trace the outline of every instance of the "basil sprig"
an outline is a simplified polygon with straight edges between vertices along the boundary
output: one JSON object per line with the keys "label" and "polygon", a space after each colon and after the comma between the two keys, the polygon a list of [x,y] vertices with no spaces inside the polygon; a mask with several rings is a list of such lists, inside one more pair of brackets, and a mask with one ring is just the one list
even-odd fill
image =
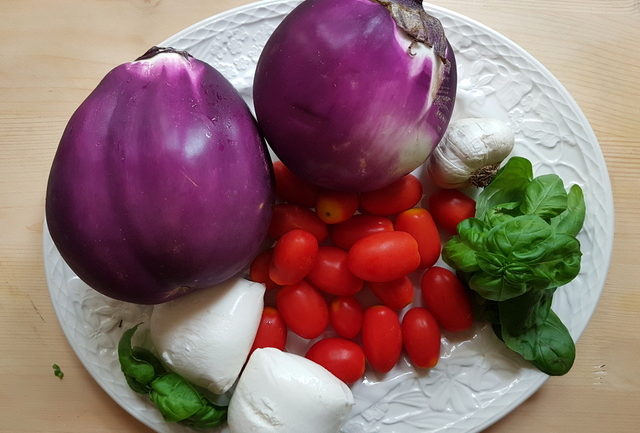
{"label": "basil sprig", "polygon": [[166,370],[158,359],[149,350],[139,347],[132,347],[131,340],[139,325],[137,325],[123,333],[118,345],[118,355],[122,371],[128,384],[135,392],[147,395],[168,422],[176,422],[194,428],[206,428],[215,427],[221,424],[226,420],[227,408],[216,405],[207,399],[197,388],[179,375]]}
{"label": "basil sprig", "polygon": [[483,316],[490,319],[494,330],[510,349],[516,351],[542,371],[551,375],[562,375],[569,371],[575,358],[575,345],[567,329],[550,307],[555,289],[573,280],[579,273],[582,253],[576,236],[582,227],[586,211],[582,189],[574,184],[567,193],[562,180],[554,173],[533,178],[532,164],[526,158],[514,157],[509,160],[492,181],[480,194],[477,201],[476,217],[462,221],[458,226],[458,234],[449,240],[443,248],[443,259],[463,276],[469,287],[482,298]]}

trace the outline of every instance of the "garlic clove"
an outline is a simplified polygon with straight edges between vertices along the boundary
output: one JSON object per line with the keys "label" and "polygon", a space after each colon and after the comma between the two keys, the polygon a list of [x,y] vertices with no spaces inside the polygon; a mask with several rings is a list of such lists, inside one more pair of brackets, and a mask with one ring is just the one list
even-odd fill
{"label": "garlic clove", "polygon": [[488,118],[467,118],[451,122],[445,135],[432,154],[428,161],[427,170],[435,184],[442,188],[458,188],[472,184],[476,186],[486,186],[492,178],[499,165],[512,151],[515,140],[513,132],[505,123],[498,119]]}

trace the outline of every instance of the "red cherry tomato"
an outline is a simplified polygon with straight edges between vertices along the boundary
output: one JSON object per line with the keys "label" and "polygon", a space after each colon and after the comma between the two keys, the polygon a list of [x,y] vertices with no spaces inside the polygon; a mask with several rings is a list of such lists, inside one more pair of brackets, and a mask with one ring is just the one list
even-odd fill
{"label": "red cherry tomato", "polygon": [[357,193],[352,193],[332,191],[323,191],[318,194],[317,200],[315,206],[317,214],[322,221],[328,224],[336,224],[347,220],[355,213],[358,208],[359,201]]}
{"label": "red cherry tomato", "polygon": [[369,285],[375,295],[387,306],[395,310],[402,309],[413,301],[414,293],[413,282],[406,276],[399,279],[388,282],[370,282]]}
{"label": "red cherry tomato", "polygon": [[325,368],[346,384],[351,384],[359,379],[364,375],[365,367],[365,356],[361,347],[357,344],[351,341],[340,338],[328,338],[319,341],[312,345],[306,354],[306,358],[310,359]]}
{"label": "red cherry tomato", "polygon": [[400,358],[402,347],[402,342],[401,325],[398,316],[394,311],[387,307],[378,305],[378,306],[369,307],[364,313],[362,329],[362,340],[364,351],[367,361],[376,372],[385,373],[391,370]]}
{"label": "red cherry tomato", "polygon": [[335,330],[341,337],[351,339],[357,336],[361,329],[363,317],[363,310],[359,302],[356,298],[349,296],[337,297],[331,302],[329,311],[330,315],[330,323]]}
{"label": "red cherry tomato", "polygon": [[272,220],[268,232],[269,236],[274,239],[278,239],[287,232],[294,229],[301,229],[310,232],[317,238],[318,242],[321,242],[328,237],[328,230],[326,224],[320,220],[318,216],[311,210],[294,204],[278,204],[273,209]]}
{"label": "red cherry tomato", "polygon": [[432,267],[425,272],[422,277],[421,282],[422,295],[425,307],[431,312],[443,329],[454,332],[469,329],[473,323],[473,317],[471,304],[469,295],[460,281],[455,274],[447,269],[440,267]]}
{"label": "red cherry tomato", "polygon": [[265,307],[263,311],[257,333],[251,349],[251,353],[258,348],[273,347],[281,350],[285,350],[287,331],[286,326],[282,318],[276,309],[272,307]]}
{"label": "red cherry tomato", "polygon": [[318,188],[305,180],[299,177],[292,172],[280,161],[275,161],[273,165],[275,180],[275,189],[276,195],[280,200],[308,207],[313,207],[316,201],[318,192]]}
{"label": "red cherry tomato", "polygon": [[429,209],[437,225],[450,234],[457,234],[457,225],[463,220],[475,216],[476,206],[476,202],[470,197],[457,190],[449,189],[442,189],[430,196],[428,201],[429,205]]}
{"label": "red cherry tomato", "polygon": [[432,368],[437,364],[440,355],[441,335],[437,321],[429,311],[423,308],[416,307],[411,309],[404,315],[402,323],[402,334],[403,344],[405,351],[413,365],[418,368]]}
{"label": "red cherry tomato", "polygon": [[276,284],[283,285],[289,285],[294,284],[302,280],[311,270],[314,264],[319,249],[317,240],[311,233],[298,229],[294,229],[284,234],[278,241],[274,248],[271,262],[269,270],[269,276]]}
{"label": "red cherry tomato", "polygon": [[422,208],[412,208],[401,213],[396,217],[395,228],[398,231],[403,231],[412,235],[418,243],[418,247],[420,255],[420,269],[433,266],[437,261],[440,255],[441,249],[441,241],[438,229],[430,213],[426,210]]}
{"label": "red cherry tomato", "polygon": [[407,232],[379,232],[358,240],[351,248],[348,254],[348,267],[354,275],[366,281],[379,282],[393,281],[417,269],[420,262],[420,258],[417,241]]}
{"label": "red cherry tomato", "polygon": [[348,296],[353,295],[361,290],[363,286],[363,281],[351,273],[347,265],[348,253],[340,248],[329,246],[321,246],[318,251],[315,261],[311,270],[306,277],[315,287],[323,291],[334,295],[343,296]]}
{"label": "red cherry tomato", "polygon": [[268,291],[279,287],[269,276],[269,270],[273,252],[273,249],[269,249],[258,255],[250,265],[250,280],[256,282],[263,283]]}
{"label": "red cherry tomato", "polygon": [[329,319],[328,307],[325,300],[319,292],[304,280],[297,284],[283,287],[279,291],[276,298],[276,302],[277,308],[287,327],[293,332],[304,338],[310,339],[318,337],[325,330],[328,325]]}
{"label": "red cherry tomato", "polygon": [[381,189],[369,192],[362,193],[360,197],[360,207],[367,213],[377,215],[392,215],[401,212],[414,206],[420,201],[423,192],[422,185],[418,179],[412,175],[406,175],[393,183]]}
{"label": "red cherry tomato", "polygon": [[393,222],[388,218],[372,215],[360,214],[354,216],[343,222],[332,226],[331,233],[331,239],[334,244],[339,247],[348,250],[355,242],[364,237],[379,232],[389,232],[394,230]]}

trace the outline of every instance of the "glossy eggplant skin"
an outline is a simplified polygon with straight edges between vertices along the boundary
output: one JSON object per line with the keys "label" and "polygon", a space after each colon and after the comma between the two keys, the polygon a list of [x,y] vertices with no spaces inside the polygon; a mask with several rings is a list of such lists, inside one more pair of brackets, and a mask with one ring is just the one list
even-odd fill
{"label": "glossy eggplant skin", "polygon": [[[413,40],[397,24],[382,0],[306,0],[294,9],[275,30],[266,44],[257,65],[253,88],[256,113],[260,127],[269,145],[290,170],[312,183],[331,189],[356,192],[370,191],[386,186],[420,166],[443,137],[453,111],[457,85],[456,63],[453,50],[444,37],[444,48],[441,59],[428,45]],[[406,0],[417,15],[422,10],[421,1]],[[404,3],[397,0],[390,3]]]}
{"label": "glossy eggplant skin", "polygon": [[266,236],[273,200],[273,178],[271,162],[253,116],[233,86],[213,67],[182,52],[156,48],[138,60],[118,66],[111,71],[73,114],[63,134],[51,168],[46,195],[46,219],[49,232],[63,258],[81,279],[96,290],[112,298],[142,304],[159,304],[198,289],[213,286],[240,272],[255,256]]}

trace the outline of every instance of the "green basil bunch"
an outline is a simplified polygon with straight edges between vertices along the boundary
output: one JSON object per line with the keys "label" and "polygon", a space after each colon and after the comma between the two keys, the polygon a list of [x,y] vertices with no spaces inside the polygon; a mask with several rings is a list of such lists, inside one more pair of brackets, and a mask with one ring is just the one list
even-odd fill
{"label": "green basil bunch", "polygon": [[211,402],[195,387],[179,375],[166,370],[158,359],[149,351],[140,347],[132,347],[131,342],[133,336],[139,325],[137,325],[124,333],[118,344],[118,355],[122,371],[128,384],[135,392],[148,395],[151,400],[162,414],[165,420],[171,422],[177,422],[193,428],[206,428],[218,426],[226,420],[227,409],[216,405]]}
{"label": "green basil bunch", "polygon": [[487,318],[493,322],[495,332],[509,348],[519,353],[542,371],[551,375],[565,374],[572,366],[575,355],[575,346],[567,329],[551,309],[551,301],[555,289],[569,282],[577,276],[580,270],[581,255],[580,244],[576,236],[583,226],[586,211],[582,189],[574,184],[567,193],[562,180],[555,174],[534,177],[531,163],[526,158],[514,157],[509,160],[492,181],[480,194],[477,201],[476,216],[463,221],[457,226],[458,234],[449,240],[443,248],[443,260],[459,272],[470,288],[479,295]]}

